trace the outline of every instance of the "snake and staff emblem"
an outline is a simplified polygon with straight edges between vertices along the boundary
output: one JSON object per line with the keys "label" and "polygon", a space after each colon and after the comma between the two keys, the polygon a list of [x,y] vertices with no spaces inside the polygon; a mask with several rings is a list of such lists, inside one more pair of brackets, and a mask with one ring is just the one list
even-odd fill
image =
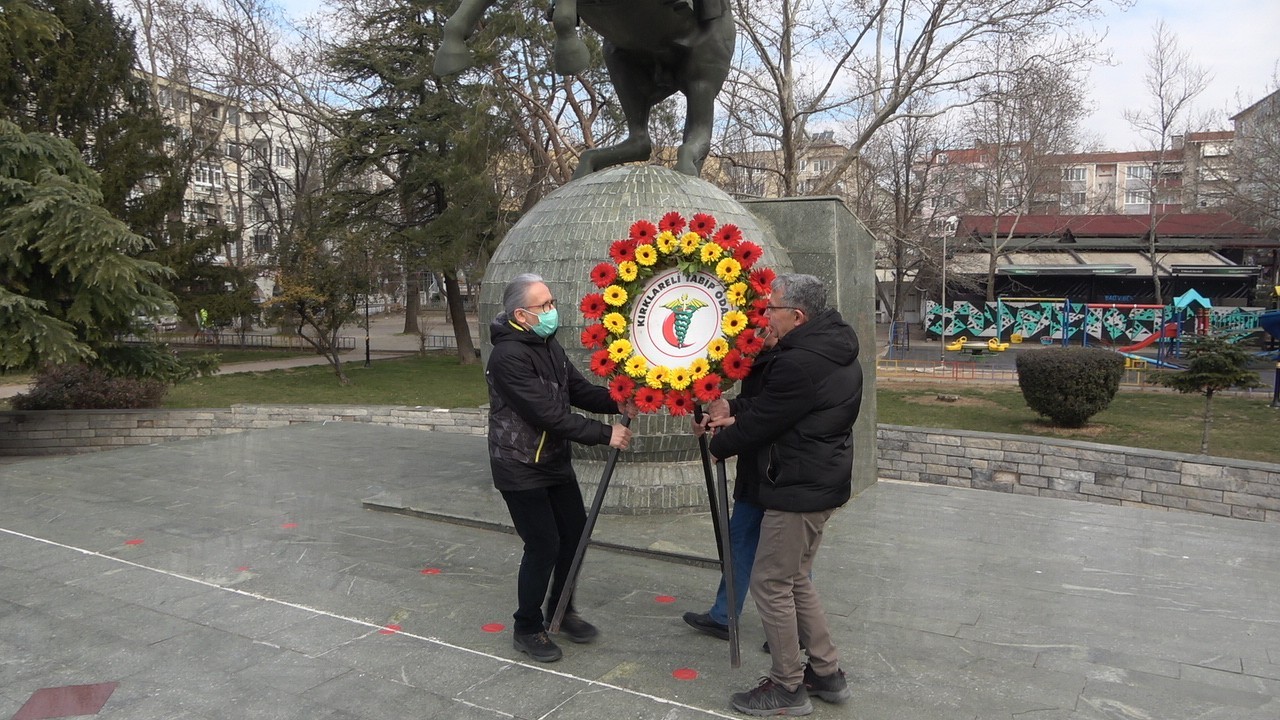
{"label": "snake and staff emblem", "polygon": [[667,343],[676,348],[683,348],[687,346],[684,341],[694,313],[703,307],[707,307],[708,303],[690,297],[686,294],[682,294],[679,298],[660,306],[673,312],[667,317],[662,326],[663,336]]}

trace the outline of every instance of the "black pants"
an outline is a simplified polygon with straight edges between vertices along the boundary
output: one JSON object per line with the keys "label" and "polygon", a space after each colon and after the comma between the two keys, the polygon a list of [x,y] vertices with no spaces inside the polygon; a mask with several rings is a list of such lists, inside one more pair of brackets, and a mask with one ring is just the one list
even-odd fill
{"label": "black pants", "polygon": [[[587,519],[577,480],[549,487],[523,491],[501,491],[516,530],[525,545],[518,578],[518,608],[514,615],[516,634],[530,634],[544,631],[543,622],[554,614]],[[544,599],[546,603],[546,616],[543,611]],[[567,610],[573,610],[571,599]],[[552,584],[548,597],[548,581]]]}

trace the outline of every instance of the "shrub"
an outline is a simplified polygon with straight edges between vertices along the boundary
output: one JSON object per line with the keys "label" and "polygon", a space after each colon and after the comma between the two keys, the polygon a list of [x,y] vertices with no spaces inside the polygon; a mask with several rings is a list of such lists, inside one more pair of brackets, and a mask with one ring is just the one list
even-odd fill
{"label": "shrub", "polygon": [[1124,361],[1121,355],[1107,350],[1088,348],[1053,348],[1020,353],[1017,358],[1018,381],[1024,398],[1030,408],[1061,427],[1081,427],[1094,415],[1106,409],[1118,390],[1124,370]]}
{"label": "shrub", "polygon": [[112,375],[100,368],[94,368],[83,365],[58,365],[46,367],[38,373],[31,391],[11,398],[11,406],[16,410],[91,409],[129,409],[158,407],[168,387],[166,383],[153,379],[138,379]]}

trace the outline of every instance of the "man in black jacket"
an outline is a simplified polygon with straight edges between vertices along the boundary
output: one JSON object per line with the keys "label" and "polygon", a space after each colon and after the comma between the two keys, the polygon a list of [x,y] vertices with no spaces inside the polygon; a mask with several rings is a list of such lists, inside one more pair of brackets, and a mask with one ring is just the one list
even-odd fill
{"label": "man in black jacket", "polygon": [[[826,308],[826,287],[814,276],[793,274],[778,276],[767,310],[771,332],[780,339],[759,396],[737,403],[732,416],[710,422],[718,430],[709,447],[713,456],[721,459],[762,447],[764,469],[747,495],[765,509],[750,588],[762,620],[772,659],[771,671],[756,689],[731,696],[733,707],[750,715],[801,715],[811,713],[810,692],[829,702],[842,702],[851,697],[810,571],[828,518],[851,496],[853,456],[852,428],[860,409],[862,385],[857,336],[834,309]],[[805,664],[802,643],[810,658]]]}
{"label": "man in black jacket", "polygon": [[[559,316],[551,291],[538,275],[522,274],[513,279],[503,291],[503,311],[489,326],[493,348],[486,369],[490,401],[488,443],[493,481],[506,502],[515,528],[525,545],[518,578],[518,608],[514,615],[514,647],[542,663],[560,659],[563,651],[547,636],[545,619],[556,609],[586,520],[581,492],[571,463],[571,442],[626,449],[632,434],[620,423],[609,425],[572,412],[570,406],[601,414],[624,412],[634,417],[635,407],[614,402],[606,389],[589,383],[569,361],[555,337]],[[560,628],[573,643],[591,642],[599,631],[576,614],[571,601]]]}

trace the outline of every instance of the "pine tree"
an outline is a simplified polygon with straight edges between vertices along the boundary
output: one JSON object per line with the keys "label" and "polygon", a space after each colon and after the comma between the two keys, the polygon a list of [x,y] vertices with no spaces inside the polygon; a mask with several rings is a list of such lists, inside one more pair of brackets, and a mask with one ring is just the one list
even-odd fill
{"label": "pine tree", "polygon": [[86,165],[72,142],[42,133],[24,132],[12,123],[0,119],[0,369],[24,368],[47,362],[106,361],[105,349],[114,348],[116,335],[132,330],[136,315],[158,313],[172,298],[159,282],[170,273],[161,265],[136,258],[148,243],[105,209],[97,175]]}
{"label": "pine tree", "polygon": [[1188,342],[1186,354],[1188,365],[1184,370],[1157,373],[1154,378],[1157,383],[1170,387],[1184,394],[1199,393],[1205,396],[1202,437],[1200,451],[1203,455],[1208,453],[1213,414],[1212,401],[1216,392],[1236,387],[1248,388],[1259,386],[1258,374],[1246,369],[1251,355],[1238,345],[1221,337],[1209,336],[1196,336]]}

